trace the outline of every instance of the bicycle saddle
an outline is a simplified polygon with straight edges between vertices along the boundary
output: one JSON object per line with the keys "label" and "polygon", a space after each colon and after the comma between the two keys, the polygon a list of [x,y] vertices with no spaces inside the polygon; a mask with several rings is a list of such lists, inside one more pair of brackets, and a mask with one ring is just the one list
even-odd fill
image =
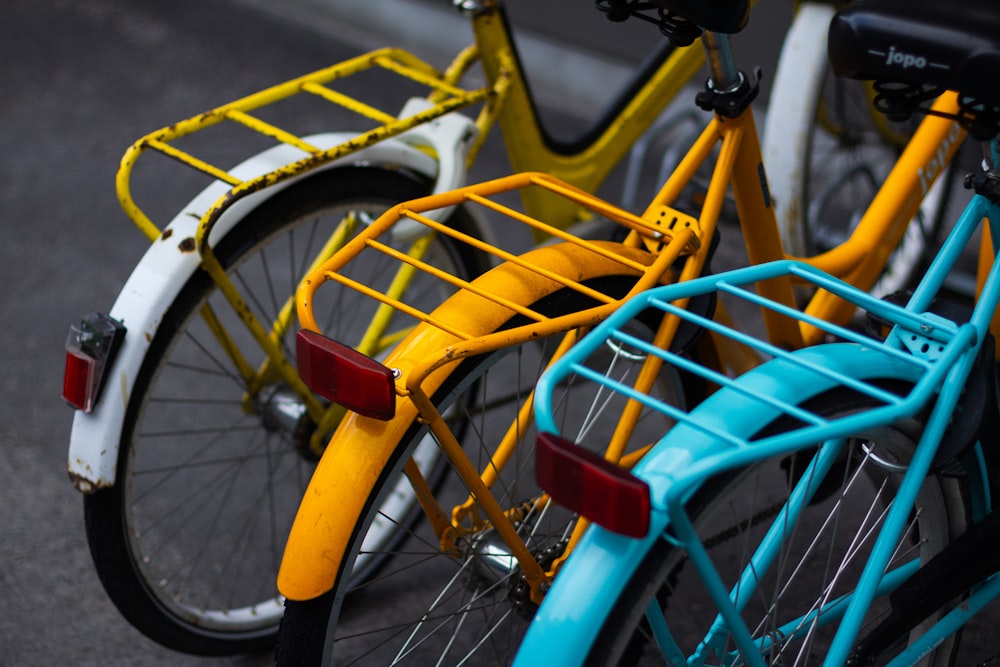
{"label": "bicycle saddle", "polygon": [[844,77],[906,83],[951,90],[991,106],[1000,106],[1000,90],[994,78],[1000,69],[1000,7],[995,0],[962,0],[956,4],[918,0],[861,0],[839,11],[832,20],[829,33],[829,55],[834,74]]}
{"label": "bicycle saddle", "polygon": [[750,6],[749,0],[653,0],[653,4],[681,17],[703,29],[715,32],[732,34],[738,32],[744,28],[747,22]]}

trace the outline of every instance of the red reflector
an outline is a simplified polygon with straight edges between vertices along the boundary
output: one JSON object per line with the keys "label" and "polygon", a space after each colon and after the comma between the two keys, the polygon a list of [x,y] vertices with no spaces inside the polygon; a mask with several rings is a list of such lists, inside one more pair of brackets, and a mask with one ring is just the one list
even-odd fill
{"label": "red reflector", "polygon": [[88,412],[92,409],[94,402],[94,384],[91,379],[95,363],[92,359],[67,351],[64,377],[63,398],[74,408]]}
{"label": "red reflector", "polygon": [[351,348],[311,331],[300,330],[297,335],[297,361],[299,375],[306,384],[319,395],[362,415],[382,420],[392,419],[395,413],[395,392],[393,371],[383,365]]}
{"label": "red reflector", "polygon": [[610,463],[599,455],[549,433],[542,433],[537,437],[536,458],[536,477],[539,484],[555,501],[595,523],[614,532],[636,538],[644,537],[648,534],[651,508],[649,486],[625,469]]}
{"label": "red reflector", "polygon": [[93,410],[99,399],[106,374],[113,362],[117,351],[124,339],[126,332],[124,325],[105,314],[92,311],[70,326],[65,345],[66,359],[64,378],[63,398],[74,408],[89,412]]}

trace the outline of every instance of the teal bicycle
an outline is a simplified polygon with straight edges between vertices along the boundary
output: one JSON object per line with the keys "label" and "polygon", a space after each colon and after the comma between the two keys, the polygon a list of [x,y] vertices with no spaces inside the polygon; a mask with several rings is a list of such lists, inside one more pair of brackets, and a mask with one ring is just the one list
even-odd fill
{"label": "teal bicycle", "polygon": [[[1000,94],[984,77],[1000,56],[1000,12],[987,0],[964,2],[959,12],[936,3],[864,0],[838,12],[830,29],[830,59],[839,75],[895,82],[880,85],[879,108],[894,113],[911,112],[944,88],[961,91],[961,123],[987,147],[983,171],[966,179],[975,193],[917,287],[905,296],[878,299],[794,260],[769,263],[652,290],[629,302],[551,368],[538,384],[536,409],[540,430],[536,461],[538,480],[554,499],[597,524],[577,544],[537,613],[515,662],[516,667],[591,664],[750,665],[973,665],[985,657],[961,652],[962,627],[1000,593],[1000,513],[993,511],[998,480],[996,364],[990,325],[1000,301],[1000,263],[994,262],[973,309],[949,301],[941,286],[978,230],[1000,239]],[[554,418],[553,390],[572,380],[590,382],[596,395],[623,396],[649,413],[677,422],[631,471],[607,463],[576,433],[562,433]],[[667,324],[676,318],[757,351],[769,361],[734,380],[653,345],[629,324],[654,315]],[[635,390],[629,378],[589,371],[586,359],[611,349],[654,370],[664,364],[700,377],[717,388],[700,406],[684,411]],[[735,313],[770,311],[826,333],[824,344],[790,353],[747,334],[749,318],[741,316],[739,332],[677,306],[685,300],[711,294]],[[789,278],[852,303],[869,317],[866,332],[835,326],[763,298],[757,288],[767,280]]]}

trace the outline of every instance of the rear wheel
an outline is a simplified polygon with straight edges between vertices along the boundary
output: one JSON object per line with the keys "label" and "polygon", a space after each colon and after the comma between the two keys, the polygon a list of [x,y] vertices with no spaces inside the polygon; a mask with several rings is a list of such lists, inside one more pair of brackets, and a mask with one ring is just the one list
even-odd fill
{"label": "rear wheel", "polygon": [[[752,636],[770,648],[761,651],[767,665],[809,665],[822,663],[839,621],[832,602],[852,591],[919,436],[921,426],[911,421],[874,429],[848,440],[835,454],[828,473],[815,473],[808,467],[820,449],[803,450],[795,455],[761,461],[747,468],[707,481],[687,505],[689,515],[725,587],[732,591],[748,568],[749,557],[756,556],[766,530],[780,528],[780,550],[769,566],[757,565],[748,584],[754,588],[741,615]],[[735,650],[731,638],[723,629],[708,646],[700,644],[718,614],[685,551],[659,539],[629,580],[596,638],[587,664],[616,666],[627,649],[634,648],[633,636],[649,633],[648,613],[664,618],[685,656],[701,652],[711,664],[728,663],[720,657]],[[967,528],[970,518],[963,478],[933,475],[925,481],[912,516],[891,563],[890,570],[928,561]],[[795,484],[810,483],[818,489],[798,520],[779,524],[777,518]],[[836,392],[812,400],[810,409],[831,416],[852,410],[852,397]],[[921,664],[950,665],[958,641],[953,635]],[[878,623],[890,609],[887,597],[875,599],[861,633]],[[651,639],[637,665],[660,665],[668,663]],[[902,635],[890,652],[894,655],[908,638]],[[881,664],[890,656],[880,655],[876,664]]]}
{"label": "rear wheel", "polygon": [[[278,652],[279,664],[438,664],[510,664],[535,609],[518,563],[474,503],[453,522],[463,530],[455,552],[445,554],[427,521],[418,523],[398,549],[384,555],[386,563],[378,576],[360,586],[341,575],[332,591],[314,601],[287,601]],[[509,428],[519,444],[492,487],[492,496],[515,516],[514,525],[520,537],[544,568],[563,555],[577,517],[551,503],[545,505],[534,478],[534,424],[519,415],[561,336],[556,336],[467,361],[456,369],[435,396],[443,410],[449,397],[464,393],[466,398],[450,409],[469,425],[462,447],[478,470],[490,471],[501,438]],[[590,440],[607,444],[621,407],[616,394],[610,400],[593,384],[569,379],[560,386],[556,411],[567,433],[591,432]],[[418,443],[424,442],[424,430],[415,426],[397,447],[395,464],[387,467],[368,501],[367,515],[357,525],[346,563],[369,553],[361,544],[374,521],[395,521],[382,510],[382,498],[402,478],[400,468]],[[700,397],[701,388],[672,369],[663,373],[652,391],[664,401],[689,405]],[[643,358],[630,349],[607,347],[590,366],[618,377],[634,377]],[[629,446],[631,450],[655,442],[671,425],[664,417],[640,419]],[[437,496],[445,510],[462,507],[470,493],[455,473]],[[559,292],[530,308],[551,315],[582,307]],[[597,289],[608,292],[608,281],[621,280],[624,289],[631,280],[606,277]],[[641,335],[652,335],[643,325]]]}
{"label": "rear wheel", "polygon": [[[275,374],[260,373],[266,358],[207,274],[198,271],[183,288],[155,332],[131,393],[121,440],[115,486],[85,497],[86,528],[92,556],[104,587],[122,614],[139,630],[170,649],[199,654],[226,654],[268,649],[273,643],[284,607],[274,584],[288,531],[314,465],[307,443],[315,428],[298,396]],[[428,183],[408,173],[369,167],[337,169],[308,178],[275,195],[245,217],[217,245],[214,251],[250,308],[267,329],[278,322],[299,281],[335,230],[353,224],[355,232],[393,204],[427,194]],[[325,330],[342,342],[356,344],[372,315],[347,296],[320,313]],[[441,238],[432,241],[427,260],[440,263],[455,275],[472,278],[486,268],[482,257]],[[220,341],[221,328],[262,383],[252,386]],[[290,320],[276,331],[285,357],[294,365],[294,309]],[[439,302],[444,296],[415,282],[407,293],[415,301]],[[469,234],[473,223],[460,208],[449,222]],[[363,270],[378,277],[383,268],[370,263]],[[404,250],[413,239],[397,242]]]}

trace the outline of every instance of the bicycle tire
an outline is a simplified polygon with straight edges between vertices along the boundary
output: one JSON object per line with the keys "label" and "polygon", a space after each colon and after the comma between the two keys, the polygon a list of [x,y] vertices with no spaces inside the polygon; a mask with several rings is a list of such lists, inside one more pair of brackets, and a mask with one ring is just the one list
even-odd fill
{"label": "bicycle tire", "polygon": [[[835,626],[804,633],[806,640],[796,644],[792,633],[779,631],[783,623],[803,615],[809,606],[850,592],[865,555],[842,569],[836,559],[858,544],[851,540],[871,530],[881,511],[867,512],[859,474],[863,465],[871,475],[871,502],[877,503],[879,490],[894,492],[890,457],[902,464],[918,438],[922,426],[913,420],[872,431],[851,440],[832,471],[820,483],[820,491],[804,512],[812,516],[786,528],[782,554],[775,559],[775,568],[788,575],[787,579],[772,576],[773,572],[757,572],[758,589],[742,615],[754,637],[787,640],[781,653],[764,657],[768,664],[820,664],[824,655],[824,646]],[[657,539],[633,571],[624,573],[628,579],[595,636],[584,665],[620,664],[620,657],[634,646],[633,637],[646,632],[645,614],[655,598],[683,652],[694,653],[716,614],[684,553],[664,539]],[[746,492],[766,492],[777,496],[762,502],[772,517],[797,469],[802,469],[811,455],[805,451],[795,455],[767,460],[707,481],[685,506],[726,586],[732,585],[770,523],[756,496],[749,500]],[[940,474],[929,476],[917,501],[922,504],[901,544],[904,559],[918,551],[921,563],[955,539],[972,521],[964,478]],[[857,410],[866,402],[837,389],[808,401],[810,411],[829,416]],[[920,663],[937,666],[953,664],[960,640],[956,633]],[[635,665],[664,664],[664,658],[646,654],[634,660]],[[857,525],[857,533],[846,532],[843,550],[833,531]],[[831,572],[850,581],[833,587],[824,577]],[[785,610],[783,618],[769,618],[764,610]],[[878,619],[875,611],[865,621],[874,624]],[[791,598],[793,584],[804,590]],[[722,529],[717,522],[723,512],[727,515]],[[880,451],[887,454],[881,465],[876,462]],[[822,550],[809,552],[814,544],[822,544]],[[798,555],[813,557],[813,561],[797,560]],[[886,604],[885,597],[874,602]],[[780,426],[767,431],[780,432]]]}
{"label": "bicycle tire", "polygon": [[[278,381],[256,395],[271,395],[271,403],[246,407],[247,387],[210,335],[197,310],[208,302],[255,369],[264,358],[205,272],[197,272],[182,289],[151,340],[131,394],[123,428],[115,486],[84,497],[85,525],[93,561],[105,590],[123,616],[146,636],[171,649],[201,655],[232,654],[272,649],[283,608],[274,582],[286,536],[314,464],[304,450],[310,424],[301,418],[280,426],[276,417],[300,414],[302,403],[289,402]],[[360,166],[340,168],[304,179],[253,209],[215,246],[217,256],[265,327],[292,293],[314,255],[343,215],[375,216],[393,204],[427,194],[430,184],[418,175],[398,170]],[[431,247],[458,275],[471,278],[487,269],[484,255],[440,238]],[[343,341],[357,341],[364,313],[350,311],[351,303],[340,303],[341,310],[331,309],[329,327]],[[475,224],[463,209],[456,209],[448,223],[470,234]],[[294,361],[294,326],[289,326],[281,343],[286,355]]]}
{"label": "bicycle tire", "polygon": [[[428,526],[419,523],[410,540],[371,584],[359,589],[339,575],[334,589],[313,601],[287,601],[277,652],[278,665],[353,664],[356,660],[365,664],[462,664],[466,659],[478,664],[509,664],[535,609],[516,565],[510,561],[509,551],[487,526],[463,537],[463,554],[445,554]],[[468,414],[469,433],[477,442],[462,442],[466,452],[482,452],[482,459],[469,456],[482,471],[499,434],[514,420],[495,413],[515,414],[546,365],[546,343],[558,343],[559,335],[467,360],[457,367],[434,395],[439,407],[474,382],[478,403],[463,402],[466,407],[488,406],[489,416]],[[541,511],[528,510],[516,525],[532,552],[547,565],[562,554],[563,540],[576,519],[550,506]],[[507,469],[515,472],[493,488],[502,508],[523,507],[539,494],[533,475],[534,425],[518,424],[522,445]],[[364,519],[355,526],[344,568],[356,557],[369,525],[379,511],[382,496],[401,474],[400,468],[424,431],[416,424],[405,434],[369,497]],[[688,376],[665,374],[658,385],[663,395],[682,401],[697,401],[705,389]],[[530,306],[532,310],[552,316],[580,309],[584,295],[563,289]],[[466,497],[469,492],[453,473],[439,496],[446,510]],[[621,372],[637,370],[640,359],[629,356],[629,350],[609,349],[607,361]],[[631,276],[605,276],[589,283],[604,293],[613,293],[610,283],[620,282],[622,295],[635,280]],[[668,424],[641,421],[633,443],[648,443],[652,433],[661,434]],[[575,425],[586,428],[610,427],[619,405],[602,404],[609,421],[583,420]],[[599,398],[572,393],[586,388],[567,382],[565,403],[580,411],[580,400]],[[494,375],[503,387],[500,393],[510,400],[503,404],[491,392]],[[412,616],[401,616],[400,607],[413,603]]]}
{"label": "bicycle tire", "polygon": [[[796,11],[778,63],[764,127],[762,152],[774,201],[775,211],[786,253],[800,257],[818,255],[841,244],[849,235],[890,171],[915,125],[911,123],[894,123],[874,109],[871,102],[871,83],[837,78],[830,71],[827,55],[827,29],[836,8],[833,3],[803,2]],[[908,288],[926,261],[944,217],[950,169],[939,180],[940,186],[932,188],[871,291],[879,297]]]}

